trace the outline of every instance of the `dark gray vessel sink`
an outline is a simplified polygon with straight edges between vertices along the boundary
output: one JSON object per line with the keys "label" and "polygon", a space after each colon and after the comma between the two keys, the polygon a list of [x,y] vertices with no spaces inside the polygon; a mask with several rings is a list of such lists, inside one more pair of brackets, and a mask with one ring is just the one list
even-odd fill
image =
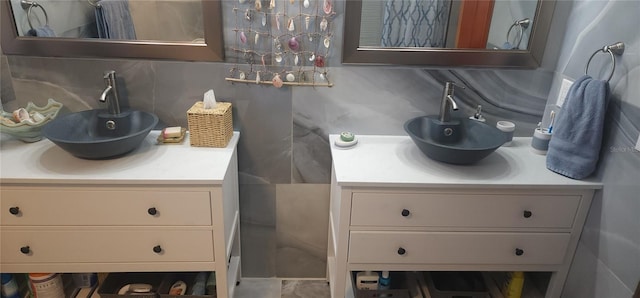
{"label": "dark gray vessel sink", "polygon": [[42,134],[58,146],[77,157],[87,159],[103,159],[119,157],[137,148],[158,122],[157,116],[143,111],[129,110],[116,115],[111,114],[104,110],[88,110],[59,116],[43,127]]}
{"label": "dark gray vessel sink", "polygon": [[429,158],[445,163],[462,165],[474,163],[481,160],[489,155],[507,141],[506,137],[501,131],[494,127],[481,122],[468,119],[453,119],[447,122],[442,122],[435,116],[421,116],[410,120],[405,123],[404,128],[418,148]]}

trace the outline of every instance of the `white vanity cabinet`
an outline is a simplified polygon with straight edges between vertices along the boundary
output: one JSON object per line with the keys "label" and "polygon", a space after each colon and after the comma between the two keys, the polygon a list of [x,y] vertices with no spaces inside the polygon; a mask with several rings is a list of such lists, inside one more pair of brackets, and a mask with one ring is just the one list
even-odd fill
{"label": "white vanity cabinet", "polygon": [[158,132],[153,131],[141,147],[128,155],[113,160],[84,160],[73,157],[46,140],[29,144],[11,140],[2,142],[0,153],[1,168],[0,191],[1,267],[3,272],[150,272],[215,271],[217,280],[217,297],[233,297],[234,288],[240,277],[240,248],[237,155],[236,147],[240,134],[236,132],[226,148],[191,147],[187,139],[181,144],[155,145]]}
{"label": "white vanity cabinet", "polygon": [[355,147],[347,149],[336,147],[333,143],[338,136],[330,135],[333,162],[329,226],[328,271],[332,297],[354,297],[351,272],[367,270],[383,271],[505,271],[550,272],[545,297],[559,297],[561,292],[595,191],[603,186],[597,182],[572,180],[548,171],[545,166],[545,157],[532,153],[529,148],[530,138],[516,138],[513,147],[503,147],[478,164],[463,166],[449,165],[430,160],[421,153],[407,136],[358,136],[359,142]]}

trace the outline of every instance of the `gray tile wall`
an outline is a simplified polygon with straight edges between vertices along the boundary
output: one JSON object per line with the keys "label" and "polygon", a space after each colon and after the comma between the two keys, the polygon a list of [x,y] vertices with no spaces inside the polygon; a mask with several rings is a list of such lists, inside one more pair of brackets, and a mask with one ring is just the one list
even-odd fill
{"label": "gray tile wall", "polygon": [[11,75],[9,71],[7,57],[0,53],[0,99],[2,99],[2,103],[11,101],[15,100],[15,93],[13,89],[13,83],[12,85]]}
{"label": "gray tile wall", "polygon": [[[358,134],[381,134],[404,135],[402,124],[411,117],[437,113],[440,95],[445,81],[452,80],[465,84],[468,88],[457,93],[464,115],[471,114],[478,104],[482,105],[490,124],[502,119],[515,121],[518,135],[527,137],[544,114],[555,77],[556,60],[560,56],[568,68],[560,63],[556,72],[579,76],[573,69],[582,69],[583,58],[572,59],[565,49],[572,47],[580,25],[597,27],[581,21],[582,3],[571,8],[571,2],[560,0],[542,67],[534,70],[517,70],[368,66],[348,66],[340,64],[340,46],[344,1],[335,3],[338,16],[335,21],[335,50],[329,58],[329,76],[336,85],[332,88],[313,88],[301,87],[277,89],[273,87],[227,83],[224,78],[232,64],[218,63],[104,59],[70,59],[9,56],[6,63],[2,63],[2,99],[7,111],[31,101],[42,104],[49,96],[64,103],[69,111],[100,107],[97,99],[103,87],[102,72],[108,69],[116,70],[126,90],[128,104],[132,107],[156,113],[164,124],[186,126],[186,110],[209,89],[214,89],[218,100],[233,102],[234,108],[234,127],[241,132],[239,155],[243,275],[249,277],[324,277],[327,231],[321,228],[327,226],[329,176],[331,164],[327,134],[348,130]],[[613,130],[616,141],[626,144],[638,134],[638,88],[631,79],[638,81],[637,60],[638,39],[635,38],[635,65],[633,56],[626,57],[626,69],[618,72],[630,74],[625,81],[617,74],[615,92],[620,99],[619,122],[626,130]],[[604,159],[607,165],[615,166],[614,160],[624,160],[635,153],[610,154]],[[570,11],[572,28],[567,33],[567,42],[563,43],[565,22]],[[583,50],[600,47],[602,42],[580,44]],[[8,70],[13,93],[5,96]],[[285,260],[301,261],[305,266],[292,267]],[[627,174],[632,173],[634,163],[625,164]],[[597,256],[597,249],[582,250]],[[631,238],[637,246],[638,234]],[[600,231],[597,225],[590,222],[590,226]],[[626,22],[638,22],[629,17]],[[602,36],[614,37],[608,32]]]}
{"label": "gray tile wall", "polygon": [[[616,70],[610,82],[611,93],[605,127],[605,138],[596,175],[604,182],[604,188],[593,202],[565,288],[563,296],[570,297],[631,297],[640,279],[640,219],[637,215],[640,211],[640,183],[640,152],[633,149],[639,137],[640,131],[640,46],[640,35],[637,28],[640,28],[640,1],[597,1],[575,0],[567,21],[567,27],[545,116],[555,107],[558,86],[563,78],[576,79],[584,74],[586,62],[594,51],[617,41],[625,42],[627,47],[623,55],[617,59]],[[609,75],[611,64],[609,56],[601,53],[595,57],[589,68],[589,74],[594,77],[605,78]]]}

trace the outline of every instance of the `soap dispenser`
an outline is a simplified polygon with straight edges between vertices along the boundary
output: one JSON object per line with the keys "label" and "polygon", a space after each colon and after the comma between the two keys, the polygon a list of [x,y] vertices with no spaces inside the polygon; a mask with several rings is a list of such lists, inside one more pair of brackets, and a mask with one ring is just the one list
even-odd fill
{"label": "soap dispenser", "polygon": [[480,105],[478,105],[476,109],[476,111],[473,116],[470,116],[469,119],[481,122],[485,122],[487,120],[483,117],[482,112],[482,106]]}

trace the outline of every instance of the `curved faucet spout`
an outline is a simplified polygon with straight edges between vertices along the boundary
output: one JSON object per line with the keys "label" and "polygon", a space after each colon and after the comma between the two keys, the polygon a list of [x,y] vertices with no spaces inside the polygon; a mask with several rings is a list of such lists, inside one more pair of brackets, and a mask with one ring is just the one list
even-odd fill
{"label": "curved faucet spout", "polygon": [[439,121],[444,122],[450,122],[450,113],[449,109],[458,110],[458,106],[453,97],[455,84],[452,82],[446,82],[442,97],[440,109]]}
{"label": "curved faucet spout", "polygon": [[120,114],[119,98],[118,89],[116,84],[116,80],[115,71],[106,71],[103,78],[106,86],[105,90],[102,93],[99,100],[101,102],[106,102],[109,113],[115,115]]}
{"label": "curved faucet spout", "polygon": [[447,95],[447,100],[451,106],[452,110],[458,110],[458,107],[455,101],[451,95]]}
{"label": "curved faucet spout", "polygon": [[113,87],[111,86],[107,86],[105,90],[102,93],[99,99],[100,102],[105,102],[107,99],[108,93],[112,91],[113,89]]}

